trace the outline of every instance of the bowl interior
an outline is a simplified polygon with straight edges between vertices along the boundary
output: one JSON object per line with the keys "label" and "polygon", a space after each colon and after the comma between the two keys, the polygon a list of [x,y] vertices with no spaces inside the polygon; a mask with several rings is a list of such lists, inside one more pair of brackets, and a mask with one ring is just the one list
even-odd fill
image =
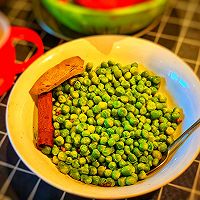
{"label": "bowl interior", "polygon": [[69,57],[78,55],[87,62],[89,61],[99,65],[104,60],[112,59],[124,64],[127,64],[136,61],[143,64],[156,73],[166,78],[166,86],[174,98],[175,102],[183,109],[185,117],[183,123],[183,130],[189,127],[200,115],[200,109],[199,105],[200,99],[199,81],[190,68],[176,56],[166,49],[145,40],[122,36],[109,36],[99,36],[89,37],[72,41],[59,46],[51,50],[42,56],[37,60],[21,75],[13,89],[9,99],[6,115],[7,130],[12,144],[18,154],[27,166],[40,177],[45,181],[54,186],[62,190],[85,197],[110,199],[113,198],[126,198],[141,195],[155,190],[174,179],[179,175],[190,165],[197,155],[200,149],[199,141],[200,137],[199,130],[196,130],[181,147],[177,150],[175,154],[166,165],[155,174],[143,181],[131,186],[107,188],[84,184],[74,180],[68,176],[61,174],[56,168],[49,158],[48,158],[35,148],[33,141],[34,134],[36,130],[36,121],[37,109],[33,99],[29,94],[30,89],[39,76],[45,72],[48,68],[52,67],[61,61]]}

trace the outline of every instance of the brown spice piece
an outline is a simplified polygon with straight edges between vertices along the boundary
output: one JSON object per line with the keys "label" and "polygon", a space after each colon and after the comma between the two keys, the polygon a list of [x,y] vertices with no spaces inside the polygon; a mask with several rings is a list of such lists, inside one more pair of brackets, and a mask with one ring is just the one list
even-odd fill
{"label": "brown spice piece", "polygon": [[50,91],[62,83],[66,80],[76,75],[81,74],[84,70],[84,66],[83,68],[84,62],[80,57],[76,56],[74,57],[72,57],[65,60],[55,66],[51,68],[47,71],[37,80],[33,86],[30,91],[30,94],[34,95],[38,95],[42,93]]}
{"label": "brown spice piece", "polygon": [[33,86],[30,91],[30,94],[37,95],[38,95],[38,134],[36,144],[37,144],[37,148],[41,148],[46,145],[52,147],[53,145],[53,138],[54,128],[52,124],[52,111],[53,107],[52,102],[52,89],[56,87],[62,83],[66,80],[76,75],[81,74],[84,70],[84,61],[79,57],[77,56],[66,59],[57,65],[51,68],[46,72],[37,80]]}
{"label": "brown spice piece", "polygon": [[52,124],[52,106],[53,108],[52,99],[52,91],[49,91],[51,92],[40,94],[38,97],[38,130],[37,143],[37,147],[40,148],[41,148],[46,145],[52,147],[53,147],[53,136],[54,128]]}

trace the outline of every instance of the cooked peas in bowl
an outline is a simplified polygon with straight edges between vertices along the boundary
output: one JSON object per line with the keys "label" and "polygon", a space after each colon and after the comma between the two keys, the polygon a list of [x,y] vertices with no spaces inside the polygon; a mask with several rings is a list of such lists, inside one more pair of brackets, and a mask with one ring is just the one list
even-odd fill
{"label": "cooked peas in bowl", "polygon": [[68,80],[53,90],[53,125],[55,129],[54,134],[54,144],[53,148],[45,147],[41,150],[44,154],[48,155],[61,173],[67,174],[74,179],[81,181],[87,184],[92,184],[100,186],[119,186],[132,185],[139,181],[147,177],[146,173],[158,165],[168,147],[174,140],[175,134],[178,126],[182,120],[181,110],[176,107],[172,108],[168,105],[166,96],[159,92],[162,78],[147,70],[140,72],[137,62],[124,66],[113,61],[103,62],[98,68],[91,63],[87,63],[84,73]]}

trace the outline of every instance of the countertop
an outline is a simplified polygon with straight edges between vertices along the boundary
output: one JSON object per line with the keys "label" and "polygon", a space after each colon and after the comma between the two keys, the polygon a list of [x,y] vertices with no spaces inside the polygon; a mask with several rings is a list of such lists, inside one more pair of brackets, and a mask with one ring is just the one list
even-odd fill
{"label": "countertop", "polygon": [[[158,23],[151,26],[136,35],[164,46],[172,51],[183,59],[197,75],[200,79],[200,0],[175,0],[171,2]],[[0,97],[0,192],[0,196],[4,199],[23,200],[27,199],[44,200],[56,199],[65,200],[74,200],[87,199],[63,192],[51,186],[42,180],[26,167],[14,151],[7,135],[5,121],[5,115],[8,98],[10,93],[9,91]],[[136,200],[200,200],[200,153],[199,155],[184,173],[170,183],[159,189],[146,195],[129,199]],[[42,30],[36,21],[35,16],[32,10],[32,2],[28,0],[7,0],[1,10],[3,11],[10,21],[11,25],[25,26],[33,29],[40,35],[43,41],[46,51],[66,41],[55,37]],[[35,47],[29,43],[21,41],[17,41],[15,45],[17,53],[17,61],[19,62],[29,58],[35,52]]]}

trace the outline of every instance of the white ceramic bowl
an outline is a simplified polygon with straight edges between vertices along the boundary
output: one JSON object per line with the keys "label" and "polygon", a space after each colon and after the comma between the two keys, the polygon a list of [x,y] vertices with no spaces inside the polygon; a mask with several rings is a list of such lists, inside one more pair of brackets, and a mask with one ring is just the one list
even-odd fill
{"label": "white ceramic bowl", "polygon": [[196,120],[200,117],[200,108],[199,104],[200,100],[200,83],[198,79],[189,67],[183,61],[166,49],[146,40],[123,36],[95,36],[76,40],[66,43],[55,48],[46,53],[37,60],[22,74],[15,85],[9,98],[6,116],[7,128],[10,140],[15,150],[26,165],[35,173],[45,181],[54,186],[64,191],[78,195],[93,198],[111,199],[122,198],[126,198],[141,195],[155,190],[171,181],[181,174],[193,161],[199,152],[200,148],[200,130],[196,130],[180,148],[176,152],[167,164],[155,174],[143,181],[131,186],[105,188],[86,184],[76,181],[69,177],[59,172],[49,158],[48,158],[35,148],[33,141],[34,134],[37,122],[36,117],[36,106],[33,100],[29,94],[30,89],[39,76],[45,72],[48,68],[52,67],[64,59],[69,57],[78,55],[86,61],[91,61],[97,64],[105,60],[112,59],[120,62],[126,64],[136,61],[149,67],[149,69],[166,78],[166,86],[173,96],[178,105],[183,108],[185,117],[183,123],[183,131],[187,128]]}

